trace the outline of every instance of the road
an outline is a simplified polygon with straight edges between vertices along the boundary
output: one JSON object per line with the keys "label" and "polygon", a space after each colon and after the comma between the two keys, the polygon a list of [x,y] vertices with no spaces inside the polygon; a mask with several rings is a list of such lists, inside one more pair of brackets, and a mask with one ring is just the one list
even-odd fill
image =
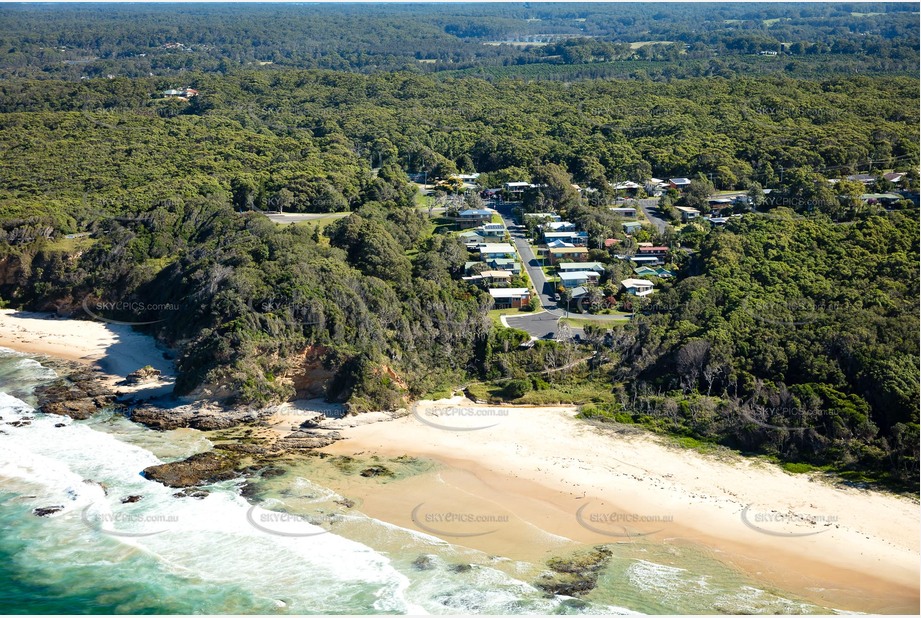
{"label": "road", "polygon": [[[600,323],[609,322],[618,322],[622,323],[628,319],[622,316],[604,315],[571,314],[566,310],[557,307],[557,303],[553,298],[555,291],[554,286],[549,282],[524,234],[520,232],[509,233],[535,289],[544,311],[536,313],[506,316],[506,323],[511,327],[521,329],[538,338],[542,338],[552,333],[555,338],[559,328],[559,319],[566,317],[589,319]],[[497,210],[507,228],[515,224],[511,212],[513,205],[509,203],[500,204],[493,203],[489,205]],[[571,327],[572,335],[584,335],[583,328]]]}
{"label": "road", "polygon": [[646,217],[657,229],[660,234],[664,233],[668,224],[665,220],[661,218],[657,198],[648,198],[636,200],[639,204],[640,208]]}
{"label": "road", "polygon": [[340,212],[338,213],[265,213],[269,219],[278,224],[289,224],[307,221],[311,221],[324,218],[339,218],[348,216],[351,212]]}

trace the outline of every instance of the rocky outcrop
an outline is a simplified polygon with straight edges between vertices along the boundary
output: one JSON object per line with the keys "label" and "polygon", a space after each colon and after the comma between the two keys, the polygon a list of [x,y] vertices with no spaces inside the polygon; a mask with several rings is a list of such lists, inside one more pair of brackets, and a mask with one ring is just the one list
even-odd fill
{"label": "rocky outcrop", "polygon": [[44,413],[67,416],[77,420],[83,420],[91,416],[101,409],[113,405],[115,401],[115,394],[99,380],[98,376],[87,370],[81,368],[36,389],[35,393],[38,399],[38,410]]}
{"label": "rocky outcrop", "polygon": [[544,575],[534,585],[549,595],[578,596],[586,594],[595,588],[600,573],[610,558],[611,550],[604,546],[598,546],[589,551],[566,558],[552,558],[546,563],[552,572]]}
{"label": "rocky outcrop", "polygon": [[230,410],[215,406],[202,403],[178,406],[168,408],[151,405],[140,405],[130,410],[128,415],[131,420],[156,430],[170,430],[180,428],[191,428],[206,431],[228,429],[244,423],[250,423],[258,421],[264,413],[250,410]]}
{"label": "rocky outcrop", "polygon": [[143,470],[143,474],[146,478],[163,484],[169,487],[184,488],[231,479],[239,475],[236,468],[238,462],[237,458],[224,452],[211,451],[194,455],[184,460],[151,466]]}
{"label": "rocky outcrop", "polygon": [[161,372],[149,365],[147,365],[127,375],[125,379],[118,384],[125,386],[132,386],[159,381],[161,374]]}

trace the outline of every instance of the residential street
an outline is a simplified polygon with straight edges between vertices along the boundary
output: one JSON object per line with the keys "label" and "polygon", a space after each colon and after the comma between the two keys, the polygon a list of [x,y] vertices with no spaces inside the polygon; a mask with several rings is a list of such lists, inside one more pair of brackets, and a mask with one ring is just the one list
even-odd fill
{"label": "residential street", "polygon": [[[524,330],[533,336],[541,338],[551,333],[556,334],[559,320],[567,316],[582,319],[591,319],[600,323],[609,322],[623,322],[629,319],[622,316],[569,314],[567,310],[557,307],[557,302],[553,300],[554,288],[547,278],[523,233],[510,231],[512,240],[535,288],[539,292],[538,296],[544,311],[538,313],[507,316],[506,320],[509,326]],[[498,204],[492,203],[491,207],[495,208],[502,218],[507,228],[515,223],[511,213],[513,203]],[[584,335],[584,331],[577,327],[572,327],[572,334]]]}

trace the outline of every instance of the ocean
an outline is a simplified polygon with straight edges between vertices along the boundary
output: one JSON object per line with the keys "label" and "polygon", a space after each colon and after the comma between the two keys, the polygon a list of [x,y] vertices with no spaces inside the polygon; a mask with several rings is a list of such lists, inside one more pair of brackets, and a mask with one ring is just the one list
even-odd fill
{"label": "ocean", "polygon": [[[333,510],[338,495],[309,478],[290,473],[267,483],[254,505],[241,495],[241,480],[209,485],[206,498],[176,497],[176,491],[142,477],[144,467],[211,449],[203,433],[192,430],[153,431],[105,410],[85,422],[35,412],[33,389],[56,375],[33,357],[0,348],[0,585],[0,613],[65,614],[489,614],[826,613],[830,611],[753,582],[709,556],[652,542],[615,545],[613,556],[600,575],[596,589],[580,599],[546,595],[532,584],[546,568],[479,552],[367,517],[359,512]],[[61,507],[47,518],[34,515],[33,508]]]}

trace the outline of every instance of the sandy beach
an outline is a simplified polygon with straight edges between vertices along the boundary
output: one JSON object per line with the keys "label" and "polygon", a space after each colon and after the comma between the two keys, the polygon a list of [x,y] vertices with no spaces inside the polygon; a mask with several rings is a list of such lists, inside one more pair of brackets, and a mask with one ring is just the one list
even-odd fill
{"label": "sandy beach", "polygon": [[175,375],[173,362],[164,358],[164,350],[158,347],[152,337],[131,330],[130,326],[110,324],[98,321],[78,320],[57,317],[52,314],[5,310],[0,310],[0,346],[29,354],[44,355],[87,364],[96,368],[114,385],[130,373],[148,364],[161,371],[161,381],[144,384],[135,388],[120,386],[120,391],[127,392],[143,389],[148,397],[167,393],[171,390]]}
{"label": "sandy beach", "polygon": [[361,500],[361,510],[372,517],[438,536],[450,542],[509,557],[532,560],[568,541],[583,543],[651,542],[696,547],[754,577],[829,608],[880,613],[917,613],[919,604],[919,507],[915,500],[831,483],[823,479],[789,474],[769,463],[732,454],[715,455],[679,448],[639,430],[619,432],[575,419],[575,408],[505,408],[478,406],[462,398],[419,403],[414,414],[389,422],[364,425],[346,430],[347,438],[324,449],[327,453],[354,456],[411,456],[431,458],[444,464],[436,473],[371,487],[359,481],[343,479],[338,491]]}

